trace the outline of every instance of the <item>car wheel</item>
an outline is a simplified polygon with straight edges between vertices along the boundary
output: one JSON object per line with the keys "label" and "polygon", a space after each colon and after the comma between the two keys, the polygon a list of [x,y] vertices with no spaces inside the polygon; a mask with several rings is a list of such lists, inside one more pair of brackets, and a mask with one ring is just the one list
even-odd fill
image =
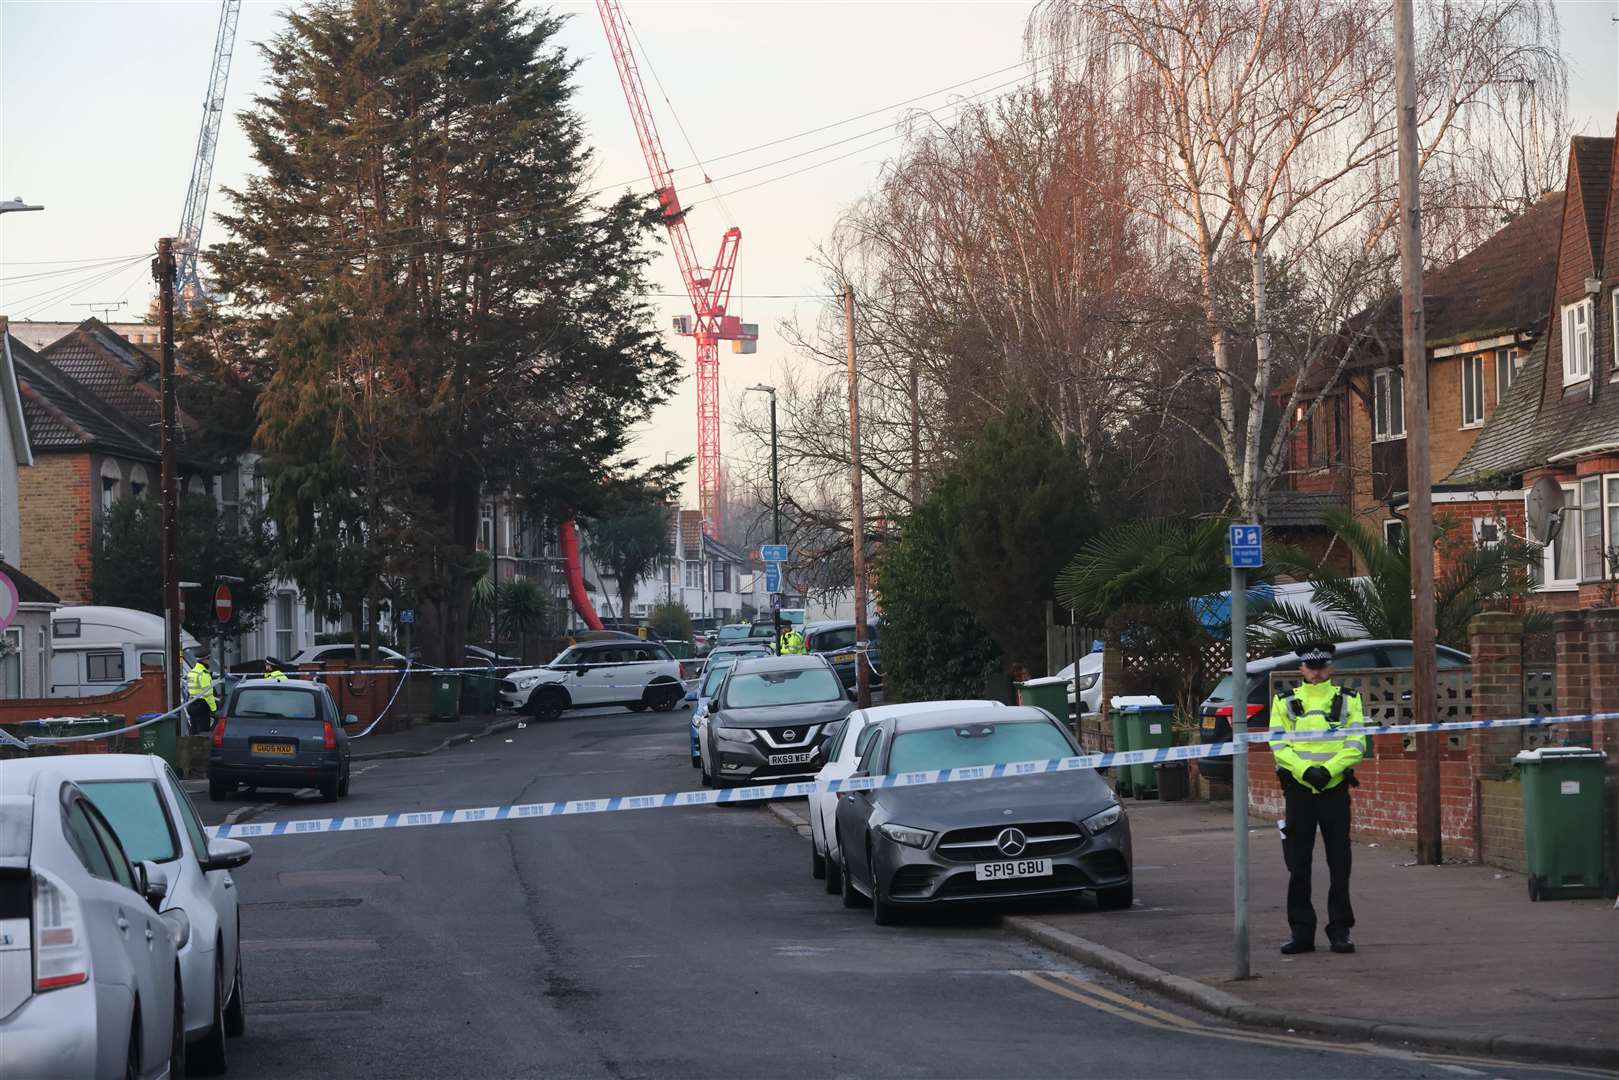
{"label": "car wheel", "polygon": [[339,796],[341,780],[339,776],[335,776],[329,781],[322,781],[319,785],[319,791],[323,801],[336,801]]}
{"label": "car wheel", "polygon": [[239,1037],[245,1034],[245,982],[240,955],[240,945],[238,941],[235,971],[233,984],[224,1015],[226,1034],[231,1037]]}
{"label": "car wheel", "polygon": [[140,1046],[140,1018],[138,1010],[133,1017],[126,1056],[125,1080],[140,1080],[141,1073],[139,1052]]}
{"label": "car wheel", "polygon": [[338,789],[338,794],[340,798],[346,798],[349,794],[351,775],[351,767],[345,767]]}
{"label": "car wheel", "polygon": [[706,759],[700,755],[697,763],[700,770],[700,778],[702,786],[706,788],[712,788],[714,785],[714,780],[708,769]]}
{"label": "car wheel", "polygon": [[879,877],[876,869],[874,853],[868,858],[868,871],[870,879],[872,912],[875,924],[879,926],[890,926],[898,922],[899,914],[894,904],[883,896]]}
{"label": "car wheel", "polygon": [[1099,907],[1105,910],[1121,910],[1130,908],[1133,903],[1133,881],[1123,885],[1097,890],[1096,895]]}
{"label": "car wheel", "polygon": [[216,962],[214,985],[213,1023],[196,1046],[192,1063],[194,1071],[202,1075],[218,1075],[227,1071],[228,1063],[224,1001],[225,987],[221,960]]}
{"label": "car wheel", "polygon": [[566,707],[566,698],[564,694],[555,690],[536,691],[530,700],[530,710],[537,720],[552,721],[559,719]]}
{"label": "car wheel", "polygon": [[676,684],[661,684],[649,688],[647,692],[651,701],[651,706],[655,711],[662,712],[674,711],[684,699],[684,691]]}
{"label": "car wheel", "polygon": [[186,1075],[187,1057],[187,1048],[184,1015],[184,1002],[183,987],[179,970],[176,968],[174,978],[173,1011],[171,1026],[171,1045],[169,1057],[169,1076],[179,1077]]}
{"label": "car wheel", "polygon": [[627,705],[626,708],[633,713],[639,713],[647,711],[650,706],[646,702]]}
{"label": "car wheel", "polygon": [[811,839],[812,861],[812,879],[822,880],[827,876],[827,861],[825,857],[818,849],[812,835]]}
{"label": "car wheel", "polygon": [[236,785],[231,783],[209,779],[209,796],[212,801],[224,801],[234,793]]}
{"label": "car wheel", "polygon": [[868,901],[853,885],[847,859],[847,849],[840,839],[840,856],[839,871],[841,900],[843,907],[851,909],[861,907]]}
{"label": "car wheel", "polygon": [[826,858],[826,870],[824,882],[825,891],[829,894],[836,895],[841,892],[842,876],[839,861],[828,854]]}

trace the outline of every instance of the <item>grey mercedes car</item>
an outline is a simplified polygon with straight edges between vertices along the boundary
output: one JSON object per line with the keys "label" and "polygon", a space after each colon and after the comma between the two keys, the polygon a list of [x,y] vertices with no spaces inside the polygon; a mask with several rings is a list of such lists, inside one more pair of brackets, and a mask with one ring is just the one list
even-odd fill
{"label": "grey mercedes car", "polygon": [[[1101,908],[1129,908],[1133,899],[1131,839],[1128,821],[1108,785],[1091,768],[991,779],[841,793],[835,815],[844,907],[871,905],[876,923],[890,924],[906,909],[926,905],[1093,892]],[[872,776],[1066,758],[1081,753],[1067,730],[1039,708],[988,708],[897,716],[862,731],[857,776]]]}
{"label": "grey mercedes car", "polygon": [[701,723],[698,740],[703,782],[711,787],[784,782],[813,777],[823,764],[822,752],[829,726],[845,718],[854,706],[828,659],[812,654],[737,660],[721,683]]}

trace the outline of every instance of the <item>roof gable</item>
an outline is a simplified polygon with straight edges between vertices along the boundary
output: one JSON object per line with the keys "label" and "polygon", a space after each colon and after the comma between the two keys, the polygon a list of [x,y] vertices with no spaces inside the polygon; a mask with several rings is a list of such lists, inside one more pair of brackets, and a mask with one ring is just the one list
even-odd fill
{"label": "roof gable", "polygon": [[1574,136],[1571,148],[1571,172],[1577,176],[1581,195],[1580,216],[1584,226],[1584,239],[1590,254],[1590,263],[1594,273],[1599,273],[1603,264],[1604,228],[1613,163],[1613,138]]}
{"label": "roof gable", "polygon": [[1429,348],[1490,338],[1536,327],[1547,315],[1556,280],[1558,246],[1566,196],[1560,191],[1543,195],[1536,203],[1463,257],[1424,277],[1423,287],[1427,344]]}
{"label": "roof gable", "polygon": [[[12,441],[14,454],[18,464],[24,466],[33,465],[29,441],[27,420],[23,410],[22,398],[13,360],[13,341],[6,318],[0,315],[0,412],[4,413],[7,430]],[[27,353],[27,347],[20,342],[15,342],[16,351]]]}

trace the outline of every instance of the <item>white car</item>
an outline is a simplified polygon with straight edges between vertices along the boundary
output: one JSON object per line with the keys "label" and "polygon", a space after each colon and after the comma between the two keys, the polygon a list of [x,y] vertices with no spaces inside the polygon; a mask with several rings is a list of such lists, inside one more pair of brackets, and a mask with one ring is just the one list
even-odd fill
{"label": "white car", "polygon": [[[1103,697],[1103,688],[1101,684],[1102,666],[1102,653],[1098,651],[1084,655],[1076,664],[1071,663],[1057,673],[1057,677],[1071,680],[1067,690],[1070,715],[1087,715],[1099,712]],[[1083,705],[1076,710],[1076,699]]]}
{"label": "white car", "polygon": [[184,1073],[183,988],[177,953],[181,927],[153,910],[163,891],[148,864],[131,864],[110,824],[86,795],[67,776],[59,756],[0,762],[0,1023],[0,1075],[35,1078],[162,1078]]}
{"label": "white car", "polygon": [[153,879],[165,885],[159,911],[184,929],[178,957],[182,974],[186,1036],[192,1069],[208,1074],[224,1073],[228,1060],[226,1037],[242,1035],[246,1025],[240,950],[238,898],[231,870],[248,862],[253,848],[238,839],[209,839],[191,801],[165,760],[155,755],[103,754],[63,758],[62,770],[92,801],[112,826],[131,861],[146,864]]}
{"label": "white car", "polygon": [[[887,718],[971,708],[996,707],[1004,703],[987,700],[956,699],[951,700],[884,705],[851,712],[844,721],[841,729],[831,740],[826,751],[825,764],[815,776],[817,783],[846,778],[853,774],[860,756],[865,747],[860,735],[870,727]],[[841,889],[840,867],[835,825],[838,794],[826,792],[817,792],[808,796],[812,849],[812,876],[825,880],[827,893],[838,893]]]}
{"label": "white car", "polygon": [[[362,645],[358,651],[352,643],[319,645],[306,648],[289,658],[281,658],[286,665],[291,666],[316,663],[371,660],[369,645]],[[378,646],[377,659],[380,664],[407,663],[407,658],[401,653],[386,646]]]}
{"label": "white car", "polygon": [[570,646],[545,666],[512,671],[500,684],[501,708],[528,712],[541,719],[554,719],[570,707],[622,706],[638,712],[651,708],[664,713],[680,706],[685,696],[679,663],[661,643],[626,639],[583,642]]}

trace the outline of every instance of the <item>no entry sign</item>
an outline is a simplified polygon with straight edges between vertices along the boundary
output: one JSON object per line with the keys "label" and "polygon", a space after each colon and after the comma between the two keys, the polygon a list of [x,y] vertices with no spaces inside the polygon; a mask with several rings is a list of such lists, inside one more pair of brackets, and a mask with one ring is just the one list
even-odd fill
{"label": "no entry sign", "polygon": [[231,592],[227,584],[222,583],[217,587],[214,597],[214,612],[216,621],[223,623],[231,621],[233,611],[233,601]]}

